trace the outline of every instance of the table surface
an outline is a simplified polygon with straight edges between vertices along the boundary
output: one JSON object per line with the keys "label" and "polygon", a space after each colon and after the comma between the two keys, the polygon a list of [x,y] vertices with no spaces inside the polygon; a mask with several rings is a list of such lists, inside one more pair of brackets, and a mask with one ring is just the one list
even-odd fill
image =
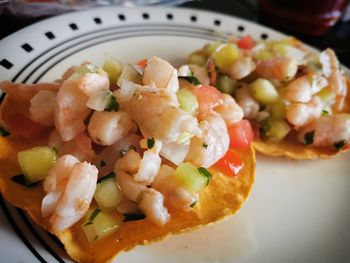
{"label": "table surface", "polygon": [[[350,21],[346,22],[339,22],[324,35],[320,37],[313,37],[301,35],[293,32],[288,32],[282,29],[277,29],[285,33],[294,35],[307,43],[320,49],[324,49],[330,47],[334,49],[342,63],[350,68]],[[232,15],[256,22],[260,24],[264,24],[259,18],[257,5],[255,0],[233,0],[223,1],[204,0],[200,1],[191,1],[179,6],[188,7],[214,11]],[[0,17],[0,39],[1,39],[18,30],[24,27],[46,18],[47,17],[31,18],[15,17],[9,14],[5,10]],[[266,26],[270,26],[267,23]]]}

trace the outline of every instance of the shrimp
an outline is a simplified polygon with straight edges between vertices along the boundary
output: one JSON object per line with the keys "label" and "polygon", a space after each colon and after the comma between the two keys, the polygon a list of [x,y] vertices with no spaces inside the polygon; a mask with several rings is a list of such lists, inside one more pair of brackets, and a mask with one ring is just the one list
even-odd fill
{"label": "shrimp", "polygon": [[222,103],[218,106],[213,109],[222,116],[228,126],[229,125],[238,122],[243,118],[244,114],[244,113],[242,109],[236,102],[233,97],[227,94],[222,94]]}
{"label": "shrimp", "polygon": [[303,128],[299,134],[298,139],[303,142],[305,141],[305,134],[310,132],[314,132],[312,145],[317,146],[332,146],[343,141],[348,142],[350,138],[350,119],[348,114],[335,114],[337,115],[322,116]]}
{"label": "shrimp", "polygon": [[327,77],[330,85],[331,90],[336,93],[335,108],[339,110],[343,109],[347,92],[347,86],[345,78],[340,70],[340,65],[338,60],[333,50],[328,48],[322,52],[319,57],[320,62],[322,65],[322,70],[323,74]]}
{"label": "shrimp", "polygon": [[128,114],[125,112],[120,111],[116,112],[112,111],[113,112],[101,111],[95,111],[90,119],[89,123],[87,128],[90,136],[96,144],[105,145],[111,145],[115,143],[130,132],[130,131],[136,129],[135,125]]}
{"label": "shrimp", "polygon": [[61,156],[69,154],[74,156],[81,161],[87,161],[91,162],[97,157],[92,147],[91,139],[84,132],[78,135],[71,141],[67,142],[63,142],[57,130],[53,130],[49,136],[48,145],[50,147],[54,147],[57,149],[59,156]]}
{"label": "shrimp", "polygon": [[50,221],[53,231],[62,231],[70,227],[83,217],[87,211],[91,202],[96,189],[97,177],[98,172],[96,167],[86,162],[79,162],[74,156],[66,155],[59,158],[53,166],[44,182],[44,189],[47,195],[43,199],[41,208],[43,216],[50,216]]}
{"label": "shrimp", "polygon": [[190,206],[197,201],[198,197],[197,195],[192,193],[180,185],[173,176],[175,170],[167,165],[161,165],[160,169],[151,186],[155,189],[159,191],[164,194],[165,198],[175,207],[184,210],[188,210],[192,207]]}
{"label": "shrimp", "polygon": [[246,77],[252,73],[255,70],[256,66],[255,62],[253,61],[251,57],[247,56],[244,56],[234,61],[227,70],[228,75],[233,79],[238,80],[242,79]]}
{"label": "shrimp", "polygon": [[57,95],[57,103],[55,109],[55,125],[63,140],[64,141],[69,141],[75,138],[79,134],[85,130],[84,119],[90,114],[91,110],[86,106],[89,96],[93,96],[98,90],[109,88],[109,81],[106,76],[93,73],[88,73],[76,79],[69,79],[64,81]]}
{"label": "shrimp", "polygon": [[155,86],[160,89],[164,89],[171,93],[175,93],[179,88],[179,84],[178,80],[177,71],[171,64],[164,60],[155,56],[150,59],[148,59],[147,64],[145,68],[142,80],[144,85],[151,86]]}
{"label": "shrimp", "polygon": [[293,79],[297,72],[298,66],[297,62],[295,59],[288,57],[283,56],[279,56],[268,60],[264,60],[257,63],[256,68],[256,73],[260,76],[264,78],[270,79],[274,79],[283,81],[287,81],[291,79]]}
{"label": "shrimp", "polygon": [[138,169],[137,173],[134,174],[133,177],[136,182],[138,182],[142,183],[146,185],[150,185],[157,174],[159,170],[161,163],[161,159],[159,155],[160,150],[162,146],[162,144],[160,141],[156,140],[154,146],[143,153],[143,156]]}
{"label": "shrimp", "polygon": [[58,91],[60,87],[60,84],[56,83],[45,83],[31,84],[27,84],[13,83],[9,81],[4,81],[0,83],[0,89],[8,95],[11,99],[12,100],[18,102],[27,102],[31,100],[39,91],[45,90],[54,91]]}
{"label": "shrimp", "polygon": [[198,120],[190,114],[178,108],[178,105],[173,102],[170,96],[164,93],[156,93],[142,92],[144,93],[139,93],[130,100],[129,108],[129,112],[132,118],[138,125],[145,137],[150,138],[154,138],[160,140],[164,143],[171,142],[175,142],[185,133],[200,135],[200,130],[198,127]]}
{"label": "shrimp", "polygon": [[160,226],[162,226],[169,222],[170,218],[170,214],[169,214],[167,209],[164,205],[164,196],[159,192],[151,188],[148,188],[142,193],[140,202],[139,203],[139,207],[152,222]]}
{"label": "shrimp", "polygon": [[322,75],[318,74],[308,74],[310,75],[305,75],[298,78],[294,80],[290,83],[284,88],[284,98],[292,102],[298,102],[305,103],[309,102],[314,94],[318,92],[324,88],[328,85],[328,81]]}
{"label": "shrimp", "polygon": [[143,191],[144,191],[148,188],[145,185],[135,182],[131,175],[130,175],[125,172],[124,171],[115,169],[116,177],[117,181],[120,186],[123,193],[126,198],[132,201],[137,203],[139,200]]}
{"label": "shrimp", "polygon": [[135,150],[129,150],[123,157],[117,160],[115,164],[114,169],[118,175],[119,170],[127,173],[131,175],[137,173],[138,170],[140,166],[141,161],[141,157],[139,153],[134,151]]}
{"label": "shrimp", "polygon": [[315,119],[317,119],[321,114],[323,107],[324,106],[322,101],[318,96],[314,96],[308,103],[293,103],[289,105],[286,106],[286,118],[289,122],[297,127],[300,127],[306,125]]}
{"label": "shrimp", "polygon": [[[228,133],[226,124],[222,117],[218,114],[209,114],[204,117],[199,126],[202,131],[202,137],[200,138],[196,136],[191,139],[189,151],[185,159],[197,166],[202,166],[206,168],[211,166],[224,156],[228,150],[230,141]],[[207,147],[202,146],[207,144]]]}
{"label": "shrimp", "polygon": [[114,144],[104,148],[98,155],[94,163],[98,167],[100,176],[103,176],[112,171],[115,164],[117,160],[125,154],[131,149],[135,149],[137,153],[140,149],[139,144],[141,137],[133,133],[129,133],[129,134],[118,141]]}
{"label": "shrimp", "polygon": [[248,119],[255,119],[258,113],[260,108],[259,104],[251,95],[249,91],[249,86],[246,85],[236,91],[236,99],[238,104],[242,109],[244,113],[244,117]]}
{"label": "shrimp", "polygon": [[45,126],[50,126],[48,127],[54,126],[54,111],[56,102],[57,92],[48,90],[41,90],[35,95],[33,97],[30,101],[30,106],[29,110],[30,114],[30,118],[34,121],[39,123]]}

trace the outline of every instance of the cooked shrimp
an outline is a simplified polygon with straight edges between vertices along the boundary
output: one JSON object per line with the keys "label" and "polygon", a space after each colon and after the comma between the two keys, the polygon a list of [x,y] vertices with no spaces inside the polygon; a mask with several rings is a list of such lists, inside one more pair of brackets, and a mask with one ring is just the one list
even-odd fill
{"label": "cooked shrimp", "polygon": [[[202,166],[206,168],[211,166],[224,156],[228,150],[230,141],[226,125],[223,119],[220,115],[216,114],[211,114],[206,116],[200,123],[199,126],[202,131],[202,137],[200,138],[196,136],[191,139],[189,151],[185,159],[197,166]],[[207,147],[202,146],[207,144]]]}
{"label": "cooked shrimp", "polygon": [[279,57],[275,57],[271,59],[267,60],[259,61],[257,64],[256,69],[256,73],[260,76],[264,78],[271,79],[275,79],[283,81],[287,81],[291,79],[296,75],[298,67],[297,62],[295,59],[288,57],[281,56]]}
{"label": "cooked shrimp", "polygon": [[36,122],[49,127],[54,126],[54,111],[56,102],[57,92],[48,90],[42,90],[33,96],[33,97],[30,101],[30,106],[29,110],[30,114],[30,118]]}
{"label": "cooked shrimp", "polygon": [[199,199],[197,195],[192,193],[180,185],[173,176],[175,170],[167,165],[161,165],[159,171],[152,184],[153,188],[161,192],[168,201],[175,207],[179,209],[186,210],[190,209],[192,204]]}
{"label": "cooked shrimp", "polygon": [[143,79],[143,84],[147,86],[155,86],[160,89],[165,89],[171,93],[175,93],[179,88],[179,84],[177,75],[177,71],[171,64],[164,60],[157,57],[153,57],[150,59],[148,59],[147,64],[144,70]]}
{"label": "cooked shrimp", "polygon": [[90,119],[88,126],[88,131],[91,138],[96,144],[105,145],[111,145],[115,143],[130,132],[131,130],[135,129],[135,125],[132,121],[128,113],[120,111],[116,112],[112,111],[113,112],[101,111],[95,111]]}
{"label": "cooked shrimp", "polygon": [[205,67],[201,67],[197,65],[189,65],[189,68],[194,76],[197,78],[202,85],[209,85],[209,81],[210,83],[208,72],[206,68]]}
{"label": "cooked shrimp", "polygon": [[114,144],[110,146],[104,148],[98,155],[94,163],[98,167],[99,171],[99,176],[103,176],[107,174],[112,171],[117,160],[125,154],[131,149],[135,149],[136,153],[140,150],[139,143],[141,138],[137,134],[130,133],[124,137]]}
{"label": "cooked shrimp", "polygon": [[298,137],[300,141],[305,142],[305,134],[310,132],[314,132],[313,140],[312,145],[317,146],[331,146],[342,141],[347,142],[350,138],[350,119],[348,114],[336,114],[334,115],[326,116],[322,116],[303,128]]}
{"label": "cooked shrimp", "polygon": [[67,142],[63,142],[57,130],[54,130],[50,135],[48,142],[48,146],[56,148],[59,156],[68,155],[66,154],[72,155],[81,161],[87,161],[92,162],[96,158],[96,154],[92,148],[92,143],[90,138],[84,132],[78,135],[71,141]]}
{"label": "cooked shrimp", "polygon": [[93,73],[88,73],[76,79],[69,79],[64,82],[57,95],[57,103],[55,109],[55,125],[63,140],[64,141],[69,141],[73,139],[85,129],[84,121],[91,111],[86,105],[88,98],[94,94],[97,90],[104,89],[109,86],[109,81],[106,76]]}
{"label": "cooked shrimp", "polygon": [[334,105],[335,109],[339,111],[343,109],[348,89],[347,86],[346,81],[344,77],[340,71],[335,71],[329,78],[329,82],[331,90],[336,93],[335,103]]}
{"label": "cooked shrimp", "polygon": [[326,77],[330,77],[332,73],[333,73],[339,70],[339,62],[333,50],[329,48],[327,48],[327,49],[321,52],[319,58],[319,60],[322,66],[322,71],[323,73]]}
{"label": "cooked shrimp", "polygon": [[238,122],[243,118],[244,114],[243,110],[242,109],[236,102],[233,97],[227,94],[222,94],[222,96],[223,100],[221,104],[214,109],[214,110],[222,116],[228,126],[229,125]]}
{"label": "cooked shrimp", "polygon": [[50,215],[50,223],[51,221],[53,231],[63,231],[71,226],[84,216],[88,209],[93,197],[96,187],[98,171],[96,167],[86,162],[80,163],[74,156],[66,155],[59,158],[52,168],[44,182],[44,189],[47,194],[42,201],[42,212],[44,216]]}
{"label": "cooked shrimp", "polygon": [[154,93],[144,92],[136,94],[130,101],[129,110],[132,118],[138,125],[145,137],[150,138],[154,138],[162,141],[163,142],[175,142],[185,133],[196,134],[200,134],[200,132],[197,119],[190,114],[178,108],[178,105],[174,103],[169,95],[162,93]]}
{"label": "cooked shrimp", "polygon": [[151,188],[147,188],[141,195],[141,199],[139,203],[139,207],[152,222],[160,226],[165,225],[170,219],[170,214],[169,214],[167,209],[164,205],[164,196],[159,192]]}
{"label": "cooked shrimp", "polygon": [[159,155],[160,150],[162,146],[162,144],[160,141],[156,140],[154,146],[143,153],[143,156],[141,161],[140,162],[138,171],[133,176],[133,177],[135,181],[146,185],[150,185],[157,174],[159,170],[161,163],[161,159]]}
{"label": "cooked shrimp", "polygon": [[330,85],[331,90],[336,94],[335,108],[340,111],[344,106],[345,100],[347,93],[347,86],[346,81],[343,75],[340,70],[340,65],[338,60],[333,50],[328,48],[322,52],[319,57],[320,62],[322,65],[322,70],[323,74],[327,77]]}
{"label": "cooked shrimp", "polygon": [[228,75],[233,79],[239,80],[244,78],[251,74],[255,69],[256,67],[256,65],[252,58],[248,56],[244,56],[234,61],[231,65],[227,70]]}
{"label": "cooked shrimp", "polygon": [[8,95],[13,101],[22,102],[26,102],[31,100],[39,91],[43,90],[58,91],[60,87],[60,84],[54,83],[47,83],[29,84],[13,83],[9,81],[4,81],[0,83],[0,89]]}
{"label": "cooked shrimp", "polygon": [[286,118],[289,122],[297,127],[300,127],[306,125],[312,121],[320,116],[323,108],[323,103],[319,97],[315,96],[307,103],[293,103],[289,105],[286,106]]}
{"label": "cooked shrimp", "polygon": [[142,192],[146,190],[147,188],[145,185],[135,182],[132,176],[121,170],[115,169],[116,177],[117,181],[120,186],[123,193],[126,198],[134,202],[138,202],[141,196]]}
{"label": "cooked shrimp", "polygon": [[236,91],[236,99],[238,104],[242,109],[244,113],[244,117],[248,119],[255,119],[258,113],[260,108],[259,104],[251,95],[249,91],[249,86],[246,85]]}
{"label": "cooked shrimp", "polygon": [[305,75],[294,80],[285,87],[283,91],[284,98],[292,102],[298,102],[305,103],[310,101],[312,97],[311,81],[309,77],[310,76]]}
{"label": "cooked shrimp", "polygon": [[114,169],[116,171],[117,175],[119,171],[123,171],[131,175],[137,173],[138,170],[140,166],[141,161],[141,157],[139,153],[134,151],[135,150],[129,150],[123,157],[117,160],[115,164]]}

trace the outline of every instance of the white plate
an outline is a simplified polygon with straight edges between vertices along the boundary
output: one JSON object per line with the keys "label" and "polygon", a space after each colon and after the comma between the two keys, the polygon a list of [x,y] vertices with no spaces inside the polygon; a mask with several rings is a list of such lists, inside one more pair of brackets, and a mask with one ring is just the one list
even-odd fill
{"label": "white plate", "polygon": [[[195,232],[171,237],[164,241],[148,246],[140,246],[129,252],[121,253],[116,262],[298,262],[350,262],[350,211],[349,207],[350,195],[350,169],[349,154],[344,154],[331,160],[313,161],[296,161],[279,158],[269,158],[258,155],[256,182],[251,195],[244,207],[238,214],[222,222]],[[176,65],[183,62],[187,54],[210,40],[224,39],[230,34],[244,35],[250,34],[257,38],[263,37],[278,38],[284,36],[275,31],[240,19],[219,14],[188,9],[167,9],[153,8],[129,9],[109,7],[55,17],[33,25],[16,33],[0,42],[0,79],[21,82],[51,81],[58,77],[70,66],[88,60],[98,64],[108,55],[114,56],[125,62],[129,62],[156,55],[169,60]],[[3,213],[0,213],[0,248],[1,262],[57,262],[69,261],[62,250],[47,234],[31,223],[23,212],[0,200]]]}

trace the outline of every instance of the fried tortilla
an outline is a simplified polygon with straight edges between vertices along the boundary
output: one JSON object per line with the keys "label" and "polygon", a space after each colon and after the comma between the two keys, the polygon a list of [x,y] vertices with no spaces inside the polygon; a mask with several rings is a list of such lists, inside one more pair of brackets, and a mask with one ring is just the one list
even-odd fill
{"label": "fried tortilla", "polygon": [[[238,176],[227,176],[209,168],[213,176],[208,186],[201,192],[199,200],[192,211],[181,211],[168,206],[172,218],[169,223],[161,227],[156,225],[147,219],[135,221],[123,222],[117,231],[106,237],[92,242],[88,241],[81,227],[84,218],[70,228],[62,232],[54,233],[63,244],[68,255],[74,260],[80,262],[110,262],[119,252],[129,250],[138,245],[143,245],[164,239],[170,235],[196,229],[224,218],[237,212],[249,195],[254,181],[255,169],[255,154],[252,146],[248,150],[236,152],[245,164]],[[21,173],[17,158],[17,152],[32,147],[47,144],[46,138],[30,143],[17,139],[9,138],[0,137],[0,189],[3,196],[12,204],[26,211],[33,220],[47,231],[51,232],[48,218],[43,218],[41,212],[41,202],[45,194],[42,183],[29,187],[21,185],[11,180],[12,177]]]}

